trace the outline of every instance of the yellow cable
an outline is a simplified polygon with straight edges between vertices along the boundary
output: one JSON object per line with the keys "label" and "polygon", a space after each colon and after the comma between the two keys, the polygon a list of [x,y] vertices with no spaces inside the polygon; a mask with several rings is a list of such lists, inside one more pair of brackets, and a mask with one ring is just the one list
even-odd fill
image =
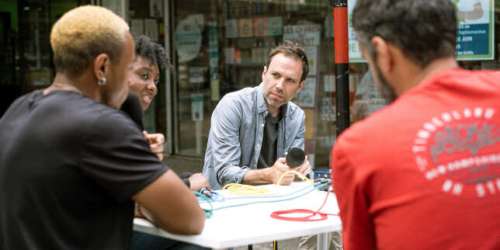
{"label": "yellow cable", "polygon": [[261,195],[271,193],[268,189],[264,187],[248,185],[236,183],[229,183],[223,187],[224,190],[228,190],[230,193],[240,195]]}
{"label": "yellow cable", "polygon": [[[268,194],[271,192],[266,188],[261,186],[257,186],[235,183],[229,183],[224,186],[223,189],[228,191],[233,194],[240,195],[261,195]],[[309,183],[315,183],[310,179],[301,173],[294,170],[289,170],[285,172],[284,172],[279,178],[276,184],[277,185],[281,185],[281,183],[284,177],[290,174],[294,174],[294,175],[299,177],[302,180]]]}
{"label": "yellow cable", "polygon": [[294,170],[289,170],[285,172],[279,177],[279,178],[276,184],[277,185],[281,185],[282,179],[286,176],[293,173],[293,174],[297,176],[302,180],[309,183],[314,183],[313,180],[312,180],[308,178],[304,175],[301,173]]}

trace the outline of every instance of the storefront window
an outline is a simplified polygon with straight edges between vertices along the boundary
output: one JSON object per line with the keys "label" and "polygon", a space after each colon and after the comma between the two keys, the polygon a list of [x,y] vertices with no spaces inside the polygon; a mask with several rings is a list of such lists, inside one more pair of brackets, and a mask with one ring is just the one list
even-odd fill
{"label": "storefront window", "polygon": [[[146,34],[166,47],[169,52],[169,61],[173,66],[162,73],[158,94],[145,117],[146,129],[171,135],[168,142],[173,154],[201,159],[205,151],[212,112],[218,102],[226,93],[259,84],[268,51],[285,40],[293,40],[303,45],[308,53],[311,69],[303,90],[294,101],[306,112],[306,151],[312,164],[317,168],[328,167],[331,147],[335,142],[335,78],[333,55],[333,30],[330,1],[322,0],[161,0],[134,1],[122,0],[91,1],[87,0],[34,0],[10,1],[0,0],[3,24],[0,28],[4,64],[0,92],[3,102],[8,97],[12,99],[35,88],[42,88],[49,85],[54,75],[49,40],[49,34],[52,24],[66,11],[79,5],[99,2],[110,9],[117,10],[127,6],[126,17],[134,34]],[[460,66],[469,69],[500,70],[500,1],[486,0],[461,0],[456,2],[458,9],[459,23],[458,58]],[[351,121],[355,122],[361,119],[356,112],[358,107],[374,110],[374,106],[384,106],[383,101],[375,94],[376,88],[366,86],[368,65],[355,59],[349,66],[350,73]],[[356,54],[355,42],[349,44],[351,56]],[[2,112],[10,103],[10,99],[0,107]],[[370,100],[357,100],[369,95]],[[356,0],[348,0],[351,8]],[[173,129],[166,131],[170,125]]]}
{"label": "storefront window", "polygon": [[[220,61],[219,53],[221,48],[219,42],[221,35],[221,21],[217,19],[220,12],[220,1],[211,1],[207,5],[207,1],[187,0],[175,1],[174,18],[172,38],[176,64],[174,79],[176,81],[174,94],[175,102],[174,108],[175,112],[175,153],[187,156],[202,156],[207,139],[211,111],[216,103],[211,101],[211,78],[221,80],[219,67]],[[214,86],[214,93],[217,86]]]}
{"label": "storefront window", "polygon": [[21,76],[26,84],[29,88],[35,88],[49,85],[50,84],[53,72],[50,67],[51,65],[51,59],[49,39],[51,24],[49,16],[49,6],[47,0],[45,4],[36,2],[32,3],[27,1],[21,7],[20,14],[21,12],[20,26],[26,29],[20,29],[19,37],[23,44],[19,47],[21,59],[25,67],[22,70]]}
{"label": "storefront window", "polygon": [[0,47],[2,48],[0,54],[1,61],[0,78],[0,117],[16,98],[35,89],[44,88],[51,84],[54,74],[54,68],[52,64],[52,53],[50,45],[50,31],[53,24],[63,13],[70,9],[82,4],[87,4],[91,1],[41,0],[22,0],[14,1],[0,0],[0,17],[1,21],[0,30]]}
{"label": "storefront window", "polygon": [[[498,52],[500,49],[500,1],[486,0],[462,0],[454,2],[457,8],[458,28],[456,54],[458,63],[460,67],[471,70],[500,70],[500,55]],[[350,68],[350,74],[351,90],[356,93],[351,110],[351,117],[353,122],[360,120],[368,114],[384,106],[384,102],[373,87],[373,81],[368,82],[362,80],[367,72],[366,64],[351,63]],[[371,93],[364,93],[365,89],[370,89]],[[354,56],[359,56],[359,53],[354,53]],[[348,0],[352,4],[355,0]],[[372,86],[367,88],[367,84]],[[350,48],[351,53],[354,49]]]}
{"label": "storefront window", "polygon": [[[130,29],[134,37],[142,35],[148,36],[153,41],[160,44],[168,50],[167,46],[165,46],[165,27],[164,22],[166,14],[164,12],[164,1],[160,0],[151,0],[147,1],[129,1],[128,6],[128,13],[126,14]],[[166,129],[167,125],[166,108],[167,110],[166,99],[166,81],[165,72],[169,73],[170,66],[167,64],[167,71],[162,70],[160,73],[160,79],[157,86],[158,92],[154,99],[154,100],[144,114],[144,127],[146,131],[153,133],[162,133],[167,135]],[[115,9],[116,13],[121,7],[124,0],[114,0],[116,1],[106,0],[107,3],[111,9]]]}
{"label": "storefront window", "polygon": [[[336,139],[335,114],[335,77],[333,57],[333,23],[329,1],[241,0],[216,0],[212,1],[192,0],[178,0],[173,3],[172,41],[175,59],[174,86],[175,154],[196,157],[203,157],[206,145],[212,111],[222,96],[229,92],[246,87],[253,87],[260,83],[262,70],[269,50],[285,40],[295,41],[304,46],[307,52],[311,69],[305,83],[305,88],[293,101],[303,108],[306,114],[306,151],[312,164],[316,168],[328,167],[331,148]],[[367,65],[361,59],[352,61],[349,67],[350,73],[349,83],[351,106],[351,119],[354,123],[364,117],[357,116],[360,101],[361,107],[371,112],[387,104],[377,93],[369,74]],[[498,53],[493,59],[459,58],[461,65],[467,68],[500,69]],[[498,21],[499,8],[491,5],[494,17],[490,23],[494,28]],[[500,49],[498,41],[499,31],[497,25],[494,37],[492,50]],[[481,0],[480,2],[495,3],[488,0]],[[367,96],[370,100],[359,100]]]}
{"label": "storefront window", "polygon": [[17,51],[18,62],[21,66],[19,76],[25,92],[37,88],[47,87],[52,81],[54,73],[50,43],[50,31],[53,24],[61,15],[70,9],[82,4],[87,4],[91,1],[66,1],[60,0],[46,1],[34,1],[24,0],[18,2],[18,9],[19,19],[18,39],[20,42]]}
{"label": "storefront window", "polygon": [[175,1],[174,13],[173,38],[176,57],[176,74],[177,88],[175,113],[176,117],[176,154],[202,157],[206,146],[212,111],[219,100],[226,93],[246,87],[252,87],[261,83],[261,75],[269,50],[285,40],[295,41],[304,46],[309,58],[310,72],[305,84],[305,89],[294,101],[306,111],[306,150],[315,165],[328,166],[328,156],[335,132],[335,114],[333,108],[334,80],[332,59],[332,25],[330,10],[327,1],[214,1],[187,0]]}

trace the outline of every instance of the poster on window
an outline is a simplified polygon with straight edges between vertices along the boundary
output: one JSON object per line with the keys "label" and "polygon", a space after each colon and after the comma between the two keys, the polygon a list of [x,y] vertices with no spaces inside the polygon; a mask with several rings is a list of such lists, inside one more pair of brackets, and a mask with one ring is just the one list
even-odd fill
{"label": "poster on window", "polygon": [[191,94],[191,110],[192,120],[195,121],[201,121],[204,119],[203,116],[203,94],[195,93],[196,94]]}
{"label": "poster on window", "polygon": [[149,19],[145,19],[145,27],[144,34],[149,37],[154,41],[159,41],[159,29],[157,20],[155,19],[147,18]]}
{"label": "poster on window", "polygon": [[318,60],[318,47],[312,46],[307,46],[303,48],[305,52],[308,60],[309,70],[308,75],[311,76],[315,76],[317,72],[318,64],[317,66]]}
{"label": "poster on window", "polygon": [[179,62],[182,63],[188,62],[196,58],[201,48],[202,40],[202,29],[204,25],[203,15],[190,15],[179,22],[176,27],[174,35],[175,40],[176,44],[176,48]]}
{"label": "poster on window", "polygon": [[315,107],[316,85],[316,78],[314,77],[309,77],[304,80],[304,86],[302,90],[298,93],[294,100],[294,104],[295,103],[301,107],[306,108],[310,108]]}
{"label": "poster on window", "polygon": [[[494,0],[451,0],[456,5],[458,22],[456,55],[458,60],[490,60],[494,59],[494,8]],[[349,45],[349,62],[353,63],[360,62],[365,62],[361,54],[355,33],[351,24],[352,12],[357,0],[348,0],[348,13],[349,23],[348,27]]]}
{"label": "poster on window", "polygon": [[150,6],[150,16],[153,17],[163,17],[163,0],[149,0]]}
{"label": "poster on window", "polygon": [[458,60],[490,60],[494,59],[494,0],[453,0],[457,8],[457,16],[459,24],[458,26],[457,43],[456,51]]}
{"label": "poster on window", "polygon": [[131,19],[130,24],[130,30],[134,36],[134,37],[138,37],[139,35],[143,35],[144,33],[144,19]]}
{"label": "poster on window", "polygon": [[117,0],[102,0],[102,6],[108,9],[121,16],[123,16],[121,5],[121,1]]}
{"label": "poster on window", "polygon": [[352,26],[352,12],[356,3],[356,0],[348,0],[348,36],[349,58],[349,62],[352,63],[366,62],[362,57],[358,42],[356,35]]}
{"label": "poster on window", "polygon": [[306,25],[288,25],[284,26],[283,31],[284,29],[283,36],[283,40],[288,40],[296,42],[304,46],[316,46],[320,45],[321,41],[321,26],[316,24],[308,24]]}

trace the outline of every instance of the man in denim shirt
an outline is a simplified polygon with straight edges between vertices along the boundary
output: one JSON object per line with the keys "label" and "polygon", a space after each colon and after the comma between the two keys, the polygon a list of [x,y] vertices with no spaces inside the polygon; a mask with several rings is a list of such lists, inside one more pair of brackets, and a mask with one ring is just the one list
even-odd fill
{"label": "man in denim shirt", "polygon": [[[258,184],[277,183],[282,174],[290,169],[284,157],[287,151],[292,147],[304,148],[304,124],[305,116],[302,109],[290,101],[304,87],[304,80],[308,73],[308,64],[306,55],[303,49],[288,41],[270,51],[262,73],[262,83],[256,87],[243,89],[225,95],[217,105],[212,115],[211,124],[204,164],[203,173],[208,179],[211,186],[215,189],[219,189],[224,185],[230,183]],[[302,173],[310,172],[310,165],[306,159],[303,164],[294,169]],[[280,184],[289,184],[294,180],[294,175],[285,175]]]}

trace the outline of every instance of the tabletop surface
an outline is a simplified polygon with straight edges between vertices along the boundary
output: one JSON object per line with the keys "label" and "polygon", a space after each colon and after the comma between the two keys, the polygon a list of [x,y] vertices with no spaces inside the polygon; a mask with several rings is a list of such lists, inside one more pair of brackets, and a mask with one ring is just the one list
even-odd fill
{"label": "tabletop surface", "polygon": [[189,236],[172,234],[155,227],[147,221],[140,219],[134,219],[134,230],[143,232],[181,241],[192,243],[211,248],[227,248],[293,238],[342,230],[340,219],[337,215],[329,215],[327,219],[322,221],[287,221],[271,218],[271,213],[278,210],[297,209],[309,209],[315,211],[320,208],[326,198],[326,203],[321,212],[332,214],[338,214],[338,206],[334,194],[316,190],[310,185],[303,183],[294,183],[290,186],[265,185],[270,190],[270,194],[265,196],[239,197],[227,193],[223,194],[224,199],[210,204],[200,201],[201,207],[206,208],[210,207],[214,209],[213,214],[206,220],[204,229],[200,235]]}

